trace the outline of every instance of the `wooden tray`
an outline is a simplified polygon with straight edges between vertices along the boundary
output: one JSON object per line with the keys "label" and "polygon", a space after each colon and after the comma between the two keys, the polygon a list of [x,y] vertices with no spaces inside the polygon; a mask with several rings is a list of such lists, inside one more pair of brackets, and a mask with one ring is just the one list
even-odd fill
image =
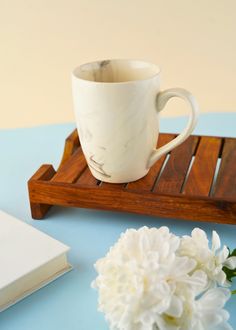
{"label": "wooden tray", "polygon": [[[98,181],[92,176],[84,158],[76,129],[66,140],[63,157],[57,173],[51,165],[42,165],[28,182],[29,196],[33,219],[42,219],[52,205],[56,205],[130,212],[155,216],[214,222],[228,224],[236,224],[236,138],[229,138],[202,136],[191,136],[182,144],[166,156],[164,156],[152,167],[147,176],[135,182],[124,184],[111,184]],[[163,145],[174,138],[175,134],[160,134],[158,146]]]}

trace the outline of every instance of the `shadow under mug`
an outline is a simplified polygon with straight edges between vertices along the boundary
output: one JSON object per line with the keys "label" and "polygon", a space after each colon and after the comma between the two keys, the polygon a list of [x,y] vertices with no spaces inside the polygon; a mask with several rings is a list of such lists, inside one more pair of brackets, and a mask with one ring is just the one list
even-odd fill
{"label": "shadow under mug", "polygon": [[[151,166],[163,155],[169,152],[183,142],[192,132],[196,124],[198,116],[198,106],[195,99],[187,90],[180,88],[172,88],[160,92],[160,70],[158,66],[141,60],[111,59],[84,64],[78,67],[73,71],[72,78],[74,109],[77,127],[82,149],[91,172],[96,179],[106,182],[117,183],[124,183],[138,180],[147,174]],[[159,113],[164,107],[168,100],[173,97],[179,97],[185,100],[190,106],[190,116],[186,127],[175,139],[160,148],[156,149],[159,132]]]}

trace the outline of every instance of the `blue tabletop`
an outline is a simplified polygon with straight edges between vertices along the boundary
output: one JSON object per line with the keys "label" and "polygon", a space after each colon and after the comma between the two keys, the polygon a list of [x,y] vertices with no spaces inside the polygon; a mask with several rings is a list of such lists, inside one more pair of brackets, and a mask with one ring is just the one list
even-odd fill
{"label": "blue tabletop", "polygon": [[[70,133],[75,126],[74,124],[64,124],[62,125],[50,125],[32,128],[5,130],[0,130],[0,208],[34,226],[70,246],[69,259],[73,266],[73,270],[0,314],[0,330],[7,330],[90,330],[94,329],[107,330],[108,326],[104,320],[103,315],[97,312],[97,293],[90,286],[91,281],[95,278],[96,274],[93,267],[94,262],[99,258],[105,255],[109,247],[115,243],[121,232],[130,227],[137,228],[144,225],[158,227],[165,224],[177,235],[189,234],[194,227],[199,227],[207,231],[209,238],[212,230],[216,230],[220,235],[223,243],[231,248],[236,247],[236,226],[178,220],[103,211],[84,209],[53,207],[47,219],[39,221],[32,220],[30,213],[27,188],[27,179],[44,163],[52,163],[56,169],[63,151],[65,137]],[[224,136],[236,136],[236,114],[223,113],[219,114],[206,114],[201,116],[195,132],[197,134]],[[182,130],[186,122],[186,118],[161,119],[161,132],[178,132]],[[236,330],[236,296],[233,296],[226,306],[231,315],[230,323]]]}

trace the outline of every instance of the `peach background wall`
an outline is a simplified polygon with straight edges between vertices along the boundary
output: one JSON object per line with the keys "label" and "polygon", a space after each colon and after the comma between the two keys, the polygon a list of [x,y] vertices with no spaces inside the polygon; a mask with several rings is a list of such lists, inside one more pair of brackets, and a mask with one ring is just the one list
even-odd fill
{"label": "peach background wall", "polygon": [[[162,69],[162,89],[176,86],[188,88],[197,98],[202,112],[215,111],[236,111],[236,0],[100,0],[0,0],[0,128],[32,126],[41,124],[73,121],[70,72],[78,64],[97,59],[118,58],[133,58],[144,59],[159,64]],[[167,108],[166,116],[178,115],[187,111],[182,101],[172,100]]]}

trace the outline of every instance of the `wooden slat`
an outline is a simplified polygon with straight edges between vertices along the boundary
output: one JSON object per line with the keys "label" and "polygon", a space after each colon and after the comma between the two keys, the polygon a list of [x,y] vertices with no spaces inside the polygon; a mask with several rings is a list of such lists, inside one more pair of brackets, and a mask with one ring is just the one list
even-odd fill
{"label": "wooden slat", "polygon": [[[33,181],[34,182],[39,180],[42,181],[49,181],[55,174],[56,173],[52,165],[48,164],[43,164],[38,170],[30,179],[28,182],[28,188],[30,192],[30,187]],[[51,207],[52,206],[44,203],[40,204],[38,203],[34,203],[30,201],[30,205],[32,218],[37,219],[41,219],[44,217]]]}
{"label": "wooden slat", "polygon": [[62,182],[73,183],[79,176],[83,171],[86,166],[86,161],[84,155],[83,155],[81,147],[79,147],[75,152],[60,168],[55,175],[52,180],[54,182]]}
{"label": "wooden slat", "polygon": [[210,137],[202,137],[199,144],[198,149],[196,153],[195,158],[184,188],[183,193],[188,195],[197,196],[208,196],[210,192],[213,180],[217,162],[221,147],[222,139],[218,138]]}
{"label": "wooden slat", "polygon": [[161,176],[154,189],[154,191],[158,193],[170,194],[176,194],[180,193],[184,180],[186,175],[199,138],[195,136],[191,136],[179,146],[172,150],[170,156]]}
{"label": "wooden slat", "polygon": [[60,165],[59,166],[58,170],[60,169],[73,153],[75,150],[75,149],[79,147],[80,143],[77,130],[76,128],[66,139],[65,142],[63,154]]}
{"label": "wooden slat", "polygon": [[89,167],[87,167],[75,183],[78,184],[93,186],[96,186],[97,185],[99,181],[92,175],[90,170]]}
{"label": "wooden slat", "polygon": [[100,189],[104,190],[105,189],[120,190],[124,188],[125,188],[126,184],[126,183],[117,184],[111,183],[101,182],[100,187]]}
{"label": "wooden slat", "polygon": [[217,197],[224,198],[236,199],[236,139],[226,138],[225,137],[225,141],[222,154],[222,158],[220,167],[213,194],[213,196]]}
{"label": "wooden slat", "polygon": [[29,181],[32,180],[50,180],[55,174],[56,173],[52,165],[48,164],[43,164],[45,165],[42,165],[32,177],[31,177]]}
{"label": "wooden slat", "polygon": [[[165,160],[166,156],[167,155],[163,155],[151,168],[148,173],[145,177],[139,180],[132,182],[127,185],[126,189],[140,190],[145,191],[151,191],[159,174]],[[174,134],[160,134],[158,139],[157,148],[158,148],[166,144],[172,140],[175,136]]]}

